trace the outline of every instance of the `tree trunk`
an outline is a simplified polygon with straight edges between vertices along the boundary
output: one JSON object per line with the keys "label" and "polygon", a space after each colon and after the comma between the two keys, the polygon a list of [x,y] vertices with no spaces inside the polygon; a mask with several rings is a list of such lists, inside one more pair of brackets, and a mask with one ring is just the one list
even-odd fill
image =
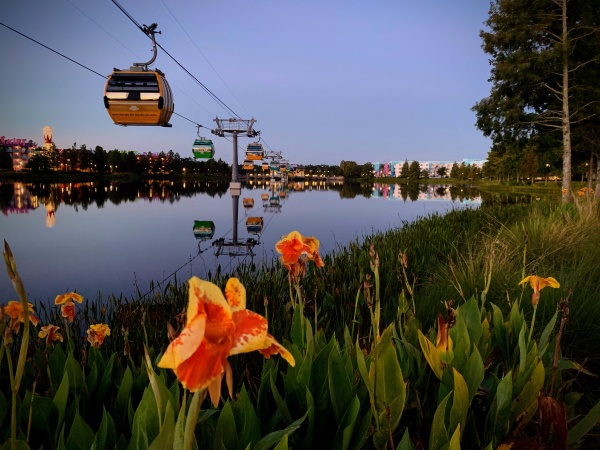
{"label": "tree trunk", "polygon": [[562,45],[563,77],[562,94],[562,122],[563,144],[563,163],[562,186],[562,202],[567,203],[572,202],[571,181],[572,172],[571,163],[571,137],[570,124],[569,101],[569,83],[568,60],[567,23],[567,0],[562,0]]}
{"label": "tree trunk", "polygon": [[596,178],[595,195],[594,193],[596,200],[600,195],[600,155],[596,154]]}

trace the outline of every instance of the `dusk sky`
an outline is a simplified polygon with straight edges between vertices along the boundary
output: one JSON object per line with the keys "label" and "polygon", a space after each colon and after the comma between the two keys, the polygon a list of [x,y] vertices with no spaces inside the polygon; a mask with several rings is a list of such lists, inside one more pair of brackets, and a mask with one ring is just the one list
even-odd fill
{"label": "dusk sky", "polygon": [[[457,160],[486,157],[491,143],[475,126],[476,118],[470,107],[490,93],[490,67],[479,36],[487,17],[489,2],[476,0],[303,0],[209,1],[169,0],[121,0],[117,2],[140,24],[158,23],[157,41],[177,62],[160,50],[154,66],[163,71],[174,93],[176,114],[171,118],[172,127],[123,127],[113,124],[103,105],[104,78],[0,25],[0,57],[3,68],[0,89],[0,136],[31,139],[43,145],[42,127],[52,126],[55,143],[60,148],[80,147],[159,152],[172,150],[184,157],[192,157],[191,146],[198,133],[192,121],[214,129],[214,118],[232,117],[178,65],[177,61],[241,118],[254,118],[266,150],[281,151],[285,159],[294,164],[339,164],[343,159],[362,163],[395,160]],[[0,22],[107,77],[115,67],[125,69],[134,63],[151,59],[151,42],[111,0],[22,0],[0,2]],[[232,163],[232,138],[219,138],[203,128],[202,135],[213,138],[217,157]],[[254,140],[239,137],[240,150]]]}

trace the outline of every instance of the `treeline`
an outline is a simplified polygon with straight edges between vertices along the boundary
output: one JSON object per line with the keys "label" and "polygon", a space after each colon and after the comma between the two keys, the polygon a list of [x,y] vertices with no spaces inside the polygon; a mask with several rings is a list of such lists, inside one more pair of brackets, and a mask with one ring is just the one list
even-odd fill
{"label": "treeline", "polygon": [[600,86],[597,82],[600,74],[600,9],[597,2],[586,0],[538,0],[532,1],[492,0],[486,27],[481,33],[482,48],[490,57],[492,87],[490,94],[472,107],[477,117],[476,126],[493,141],[484,170],[485,177],[514,178],[520,176],[528,178],[555,176],[562,178],[564,201],[570,201],[572,178],[600,179]]}
{"label": "treeline", "polygon": [[204,161],[197,161],[191,158],[183,158],[172,150],[155,154],[149,153],[138,153],[133,151],[111,150],[107,151],[97,145],[93,151],[87,149],[84,145],[77,149],[74,143],[73,148],[60,150],[53,149],[46,151],[39,148],[26,164],[26,169],[36,173],[45,173],[53,171],[84,172],[89,172],[101,174],[114,173],[130,173],[142,175],[157,174],[183,175],[188,174],[225,175],[231,175],[231,166],[222,160],[211,159]]}

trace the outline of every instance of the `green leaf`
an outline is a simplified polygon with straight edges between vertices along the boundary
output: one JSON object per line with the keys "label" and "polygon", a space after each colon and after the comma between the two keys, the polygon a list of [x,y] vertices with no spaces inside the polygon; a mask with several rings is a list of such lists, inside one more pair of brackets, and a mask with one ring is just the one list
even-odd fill
{"label": "green leaf", "polygon": [[279,411],[283,419],[287,425],[290,425],[293,421],[292,417],[290,413],[286,402],[281,396],[275,384],[274,377],[275,376],[272,371],[270,373],[271,390]]}
{"label": "green leaf", "polygon": [[514,421],[518,421],[520,426],[525,425],[520,416],[524,412],[532,407],[537,408],[537,404],[541,389],[543,388],[545,375],[543,363],[539,361],[534,370],[531,376],[525,384],[523,388],[512,402],[511,409],[510,420],[511,426]]}
{"label": "green leaf", "polygon": [[185,414],[186,410],[186,393],[184,390],[184,394],[182,398],[181,404],[176,423],[175,427],[173,445],[173,449],[183,449],[184,447],[185,420],[186,416]]}
{"label": "green leaf", "polygon": [[239,443],[238,448],[244,448],[251,443],[256,441],[261,437],[260,426],[260,421],[244,385],[243,385],[236,401],[233,405],[234,407],[234,413],[236,420],[236,424],[238,431],[238,439]]}
{"label": "green leaf", "polygon": [[418,337],[420,345],[426,360],[437,378],[441,381],[443,374],[442,363],[438,352],[435,346],[428,338],[424,336],[420,329],[418,332]]}
{"label": "green leaf", "polygon": [[142,450],[147,448],[150,443],[154,441],[160,432],[160,428],[158,406],[152,389],[149,385],[144,391],[142,398],[134,414],[132,428],[132,433],[128,448],[131,450]]}
{"label": "green leaf", "polygon": [[81,387],[83,383],[84,379],[83,369],[75,359],[72,353],[68,353],[67,360],[65,366],[66,371],[69,377],[69,384],[70,390],[75,396],[79,395]]}
{"label": "green leaf", "polygon": [[482,328],[481,313],[479,309],[478,302],[473,295],[467,302],[458,308],[458,315],[462,316],[465,324],[466,324],[471,343],[475,344],[475,346],[479,343],[483,330]]}
{"label": "green leaf", "polygon": [[120,384],[114,406],[114,410],[115,419],[120,429],[124,429],[128,416],[128,407],[133,385],[133,376],[129,367],[127,367]]}
{"label": "green leaf", "polygon": [[22,420],[26,423],[31,412],[31,425],[33,429],[42,432],[46,435],[48,440],[52,440],[55,435],[55,432],[57,428],[58,411],[54,403],[51,399],[37,395],[32,396],[31,392],[27,391],[21,407]]}
{"label": "green leaf", "polygon": [[159,433],[151,444],[148,448],[148,450],[163,450],[173,448],[175,430],[175,426],[174,411],[171,402],[167,402],[165,410],[165,415],[162,427]]}
{"label": "green leaf", "polygon": [[195,392],[190,403],[190,406],[187,415],[185,424],[184,437],[184,446],[183,448],[187,449],[191,448],[195,440],[195,433],[196,425],[198,421],[198,415],[200,408],[200,399],[204,397],[204,390],[200,389]]}
{"label": "green leaf", "polygon": [[460,442],[461,440],[461,426],[459,425],[454,432],[450,440],[448,450],[461,450]]}
{"label": "green leaf", "polygon": [[95,438],[94,433],[91,428],[81,417],[77,411],[76,413],[66,442],[66,446],[69,450],[74,449],[88,450],[93,445]]}
{"label": "green leaf", "polygon": [[454,381],[454,391],[451,409],[450,412],[450,419],[448,431],[452,433],[457,429],[465,429],[467,418],[467,414],[470,407],[469,391],[465,381],[461,374],[455,369],[453,369]]}
{"label": "green leaf", "polygon": [[541,359],[547,348],[549,341],[550,334],[551,334],[556,322],[558,313],[558,306],[553,316],[547,324],[544,329],[542,333],[539,341],[539,345],[538,358]]}
{"label": "green leaf", "polygon": [[432,422],[429,446],[429,450],[440,450],[448,441],[448,435],[445,423],[446,408],[451,394],[448,394],[440,403],[437,408]]}
{"label": "green leaf", "polygon": [[344,365],[340,353],[335,349],[329,353],[328,367],[329,387],[333,409],[337,424],[340,425],[343,417],[352,399],[352,384]]}
{"label": "green leaf", "polygon": [[55,395],[53,400],[58,412],[58,416],[56,432],[53,438],[56,438],[59,431],[63,424],[63,422],[67,405],[69,392],[69,378],[67,373],[65,371],[63,378],[59,387]]}
{"label": "green leaf", "polygon": [[87,386],[87,388],[89,392],[93,392],[96,387],[96,384],[98,380],[98,369],[96,364],[94,363],[89,373],[85,379],[85,382]]}
{"label": "green leaf", "polygon": [[476,394],[485,376],[483,362],[477,347],[474,347],[472,352],[467,362],[466,371],[464,374],[465,380],[468,386],[469,396],[469,404]]}
{"label": "green leaf", "polygon": [[306,418],[308,413],[302,417],[298,419],[282,430],[275,431],[270,433],[261,439],[253,446],[252,450],[268,450],[274,445],[281,441],[282,438],[286,435],[290,435],[298,429]]}
{"label": "green leaf", "polygon": [[10,437],[5,443],[2,448],[2,450],[31,450],[30,448],[25,441],[20,440],[16,440],[14,441]]}
{"label": "green leaf", "polygon": [[0,426],[1,428],[4,419],[7,415],[8,409],[8,403],[4,395],[0,390]]}
{"label": "green leaf", "polygon": [[509,430],[510,424],[509,420],[512,398],[512,372],[508,372],[498,384],[493,402],[492,408],[490,408],[489,417],[491,421],[492,436],[494,446],[498,445],[507,434]]}
{"label": "green leaf", "polygon": [[337,430],[335,438],[335,449],[345,450],[348,449],[352,441],[352,438],[356,422],[360,408],[360,402],[357,396],[355,395],[347,409]]}
{"label": "green leaf", "polygon": [[116,431],[115,427],[114,422],[111,416],[103,406],[103,417],[95,437],[94,448],[99,449],[113,449],[116,444]]}
{"label": "green leaf", "polygon": [[219,450],[223,447],[227,449],[233,449],[238,448],[237,429],[231,404],[228,400],[223,407],[220,413],[215,431],[213,450]]}
{"label": "green leaf", "polygon": [[272,450],[288,450],[288,434],[285,434],[274,449]]}
{"label": "green leaf", "polygon": [[400,442],[396,448],[396,450],[416,450],[415,446],[414,445],[410,439],[408,428],[406,428],[402,438]]}
{"label": "green leaf", "polygon": [[304,324],[304,316],[300,308],[295,308],[292,319],[292,324],[290,334],[291,339],[293,344],[294,344],[301,349],[305,349],[306,347]]}
{"label": "green leaf", "polygon": [[452,362],[454,366],[461,372],[465,372],[468,359],[471,352],[471,342],[468,329],[464,318],[461,314],[457,314],[455,326],[450,329],[449,335],[454,345],[453,351],[454,355]]}
{"label": "green leaf", "polygon": [[588,413],[587,415],[568,431],[568,435],[567,440],[568,446],[573,445],[587,434],[591,430],[597,425],[600,420],[600,400]]}
{"label": "green leaf", "polygon": [[65,366],[67,358],[61,346],[55,345],[50,355],[48,363],[51,375],[53,385],[59,384],[65,373]]}
{"label": "green leaf", "polygon": [[115,353],[112,353],[108,362],[104,368],[102,378],[98,387],[97,394],[98,398],[104,398],[104,397],[108,391],[108,389],[112,380],[113,367],[115,355]]}

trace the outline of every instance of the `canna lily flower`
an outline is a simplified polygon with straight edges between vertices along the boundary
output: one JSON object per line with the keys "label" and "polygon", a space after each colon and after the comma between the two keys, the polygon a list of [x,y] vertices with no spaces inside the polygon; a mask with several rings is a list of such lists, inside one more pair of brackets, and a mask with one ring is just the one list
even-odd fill
{"label": "canna lily flower", "polygon": [[320,256],[318,251],[320,243],[315,237],[304,237],[297,231],[293,231],[277,242],[276,247],[277,252],[281,254],[280,260],[284,266],[288,269],[293,277],[297,277],[303,275],[306,270],[306,262],[310,260],[314,261],[317,267],[323,267],[324,263]]}
{"label": "canna lily flower", "polygon": [[58,295],[55,299],[55,305],[61,305],[61,311],[62,317],[66,318],[71,324],[74,321],[75,313],[75,306],[74,301],[78,303],[82,303],[84,297],[74,292]]}
{"label": "canna lily flower", "polygon": [[55,305],[61,305],[66,303],[70,301],[74,301],[81,304],[83,300],[83,296],[74,292],[71,292],[67,293],[56,296],[55,301],[54,300]]}
{"label": "canna lily flower", "polygon": [[279,353],[290,365],[295,366],[295,361],[291,353],[275,340],[268,332],[268,323],[264,317],[246,309],[246,290],[237,278],[229,278],[225,288],[225,296],[215,284],[193,277],[189,281],[189,295],[186,324],[180,335],[170,343],[158,364],[162,368],[172,369],[183,386],[193,392],[207,387],[213,405],[218,406],[223,375],[225,374],[228,389],[231,397],[233,384],[231,368],[227,360],[228,356],[259,350],[266,358]]}
{"label": "canna lily flower", "polygon": [[521,285],[529,281],[530,285],[534,291],[532,298],[532,304],[534,307],[538,304],[540,297],[540,291],[546,286],[559,289],[560,285],[558,281],[552,277],[544,278],[533,275],[525,278],[519,283]]}
{"label": "canna lily flower", "polygon": [[98,348],[103,342],[106,336],[110,336],[110,327],[106,324],[93,324],[87,331],[88,336],[87,339],[93,347]]}
{"label": "canna lily flower", "polygon": [[59,333],[60,327],[50,324],[42,327],[40,333],[39,331],[38,336],[41,340],[45,338],[46,342],[46,346],[55,341],[63,342],[63,336]]}
{"label": "canna lily flower", "polygon": [[[23,308],[21,301],[9,301],[7,306],[3,309],[5,314],[10,317],[11,321],[9,326],[13,331],[18,330],[18,324],[25,321]],[[34,308],[32,304],[28,303],[29,318],[31,322],[34,326],[37,326],[39,322],[38,318],[34,316]]]}

